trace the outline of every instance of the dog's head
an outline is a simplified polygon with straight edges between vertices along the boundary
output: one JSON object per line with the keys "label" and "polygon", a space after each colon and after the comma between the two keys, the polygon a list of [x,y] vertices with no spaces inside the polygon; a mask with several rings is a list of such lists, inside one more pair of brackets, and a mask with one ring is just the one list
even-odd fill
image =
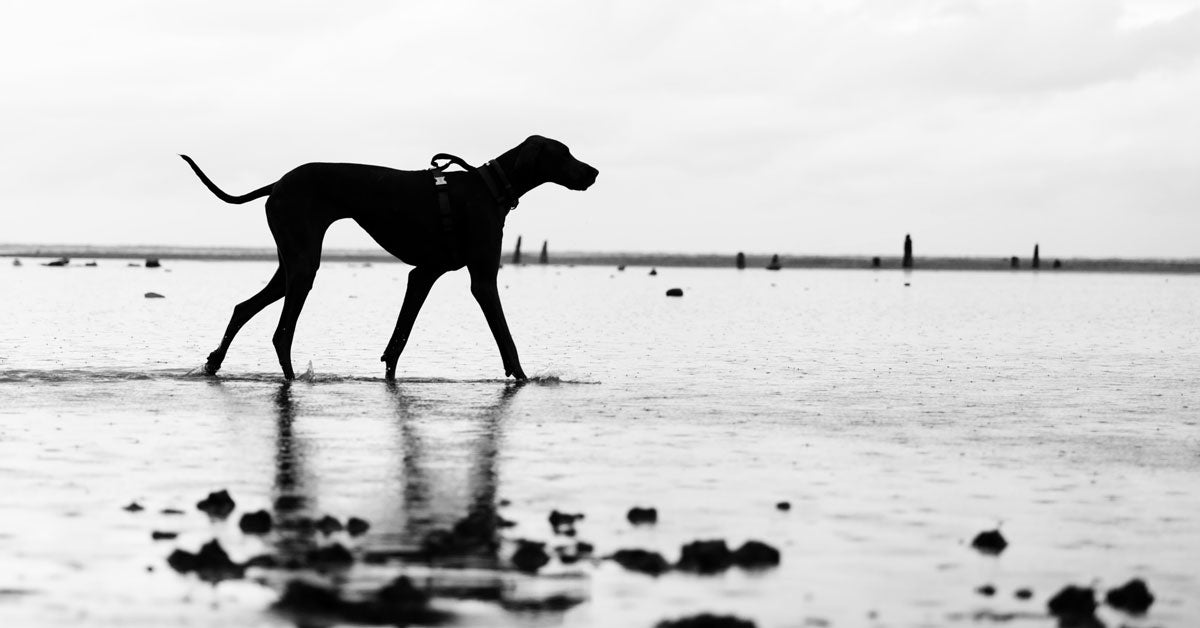
{"label": "dog's head", "polygon": [[555,183],[572,190],[584,191],[594,183],[598,175],[598,170],[574,157],[566,145],[558,141],[535,135],[526,139],[518,148],[516,169],[525,172],[536,180]]}

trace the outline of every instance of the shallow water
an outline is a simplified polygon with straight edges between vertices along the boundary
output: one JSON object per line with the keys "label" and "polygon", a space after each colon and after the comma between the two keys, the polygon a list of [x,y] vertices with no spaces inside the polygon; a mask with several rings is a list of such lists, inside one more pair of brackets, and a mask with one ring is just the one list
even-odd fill
{"label": "shallow water", "polygon": [[[1108,588],[1142,576],[1158,598],[1145,618],[1103,608],[1098,616],[1110,626],[1191,626],[1200,621],[1196,484],[1200,462],[1200,276],[1158,275],[665,269],[652,278],[642,269],[504,267],[500,294],[531,384],[517,387],[503,380],[499,356],[462,272],[441,279],[422,312],[393,384],[384,383],[379,358],[402,300],[406,266],[326,263],[300,320],[293,355],[301,381],[282,383],[270,341],[278,304],[244,327],[217,379],[194,374],[222,332],[232,306],[264,285],[274,265],[256,262],[174,262],[154,271],[103,260],[99,268],[12,267],[0,259],[0,314],[7,323],[0,342],[0,617],[2,625],[294,625],[297,619],[271,609],[288,574],[263,569],[213,587],[169,570],[164,557],[218,537],[237,560],[286,545],[279,534],[260,541],[237,532],[237,514],[272,506],[280,495],[298,496],[305,514],[364,517],[373,527],[362,539],[335,538],[363,551],[399,556],[380,565],[359,564],[341,575],[349,588],[374,586],[404,572],[435,593],[434,605],[463,626],[643,626],[697,612],[735,613],[765,626],[968,626],[1010,616],[1012,625],[1053,626],[1044,602],[1066,583]],[[506,568],[507,551],[449,566],[405,559],[427,533],[482,508],[516,522],[502,537],[557,542],[545,517],[555,509],[586,514],[577,531],[603,555],[622,548],[655,549],[674,561],[682,544],[696,539],[763,540],[782,550],[777,569],[705,577],[674,573],[651,579],[605,561],[550,565],[534,578]],[[211,522],[193,504],[220,487],[229,489],[239,508],[227,522]],[[997,558],[970,550],[973,534],[999,525],[1012,545]],[[658,507],[657,526],[633,528],[623,516],[634,505]],[[563,611],[523,611],[552,596],[578,603]],[[152,530],[179,531],[176,540],[151,541]],[[134,514],[121,509],[134,499],[148,509]],[[993,598],[974,593],[984,583],[997,587]],[[682,300],[662,296],[669,287],[684,288]],[[1034,590],[1028,602],[1012,596],[1022,586]]]}

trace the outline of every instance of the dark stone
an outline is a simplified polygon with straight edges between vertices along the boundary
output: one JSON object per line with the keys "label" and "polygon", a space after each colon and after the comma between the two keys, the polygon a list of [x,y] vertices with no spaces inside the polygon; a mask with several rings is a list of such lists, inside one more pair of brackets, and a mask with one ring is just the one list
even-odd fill
{"label": "dark stone", "polygon": [[273,522],[270,513],[264,510],[259,511],[242,515],[239,521],[239,527],[244,533],[251,534],[265,534],[271,531]]}
{"label": "dark stone", "polygon": [[234,509],[236,505],[226,490],[211,493],[203,500],[197,503],[197,508],[212,517],[220,519],[226,518]]}
{"label": "dark stone", "polygon": [[618,265],[617,270],[619,271],[623,271],[626,269],[626,265],[622,264],[620,265]]}
{"label": "dark stone", "polygon": [[1153,603],[1155,598],[1143,580],[1135,578],[1120,587],[1109,590],[1106,595],[1105,600],[1110,606],[1130,613],[1139,614],[1144,613]]}
{"label": "dark stone", "polygon": [[16,267],[20,267],[22,266],[22,262],[18,259],[14,258],[12,264],[12,266]]}
{"label": "dark stone", "polygon": [[974,549],[984,554],[991,555],[999,555],[1008,546],[1007,542],[999,530],[983,531],[976,535],[971,544]]}
{"label": "dark stone", "polygon": [[770,263],[766,267],[767,270],[776,271],[781,270],[782,266],[778,254],[773,255]]}
{"label": "dark stone", "polygon": [[652,507],[648,508],[634,507],[627,512],[627,520],[634,525],[653,524],[657,523],[657,509]]}
{"label": "dark stone", "polygon": [[169,540],[177,538],[178,534],[177,532],[163,531],[152,531],[151,536],[152,540]]}
{"label": "dark stone", "polygon": [[129,504],[123,507],[122,509],[128,512],[141,512],[145,508],[135,501],[134,501]]}
{"label": "dark stone", "polygon": [[680,288],[671,288],[666,291],[666,296],[671,297],[683,297],[683,290]]}
{"label": "dark stone", "polygon": [[672,620],[663,620],[656,624],[654,628],[756,628],[756,624],[752,621],[743,619],[730,615],[714,615],[706,613]]}
{"label": "dark stone", "polygon": [[1033,595],[1032,590],[1027,588],[1020,588],[1015,591],[1014,594],[1015,597],[1020,600],[1026,600],[1030,599]]}
{"label": "dark stone", "polygon": [[43,266],[52,267],[66,267],[69,263],[69,258],[63,257],[56,260],[42,264]]}
{"label": "dark stone", "polygon": [[746,258],[744,252],[738,252],[736,258],[736,268],[740,270],[745,269],[746,265]]}
{"label": "dark stone", "polygon": [[347,532],[353,537],[361,536],[369,530],[370,525],[366,520],[356,517],[350,517],[347,522],[346,527]]}
{"label": "dark stone", "polygon": [[591,555],[594,551],[594,545],[590,543],[581,541],[576,543],[576,550],[579,554],[584,555]]}
{"label": "dark stone", "polygon": [[572,545],[564,546],[556,548],[556,553],[563,564],[572,564],[592,554],[594,547],[589,543],[583,542],[579,542]]}
{"label": "dark stone", "polygon": [[493,512],[477,511],[469,514],[457,522],[452,530],[434,530],[427,534],[422,543],[422,552],[430,557],[479,551],[492,551],[498,547],[497,535],[498,517]]}
{"label": "dark stone", "polygon": [[89,262],[85,263],[85,267],[98,267],[98,263],[94,261]]}
{"label": "dark stone", "polygon": [[531,573],[535,573],[542,567],[549,562],[549,556],[545,550],[545,544],[523,540],[517,540],[518,547],[510,559],[515,568],[522,572]]}
{"label": "dark stone", "polygon": [[156,258],[149,258],[145,260],[145,268],[157,268],[161,266],[160,261]]}
{"label": "dark stone", "polygon": [[167,508],[160,511],[162,515],[183,515],[184,511],[178,509],[172,508]]}
{"label": "dark stone", "polygon": [[1094,591],[1090,588],[1085,588],[1068,585],[1052,597],[1048,602],[1048,609],[1051,614],[1057,616],[1089,616],[1093,614],[1097,605],[1094,595]]}
{"label": "dark stone", "polygon": [[648,274],[651,276],[656,276],[658,273],[656,269],[652,268],[649,272]]}
{"label": "dark stone", "polygon": [[627,570],[643,573],[654,576],[658,576],[669,569],[669,565],[664,557],[656,552],[638,549],[621,549],[609,557]]}
{"label": "dark stone", "polygon": [[147,292],[144,294],[144,298],[151,299],[158,299],[165,298],[165,296],[159,293],[153,292]]}
{"label": "dark stone", "polygon": [[[441,614],[428,608],[429,595],[415,587],[407,577],[402,576],[361,600],[349,600],[343,597],[339,590],[316,585],[300,580],[289,582],[275,607],[289,613],[300,615],[314,615],[323,618],[335,617],[342,621],[355,624],[388,625],[433,624],[441,620]],[[299,625],[309,625],[308,621],[299,621]]]}
{"label": "dark stone", "polygon": [[780,511],[784,511],[785,512],[791,510],[791,504],[787,501],[781,501],[776,504],[776,509]]}
{"label": "dark stone", "polygon": [[329,515],[326,515],[316,522],[316,527],[323,535],[330,535],[343,529],[342,523],[337,519]]}
{"label": "dark stone", "polygon": [[725,570],[733,564],[733,557],[724,540],[717,540],[694,541],[683,546],[680,560],[676,566],[680,570],[704,574],[714,574]]}
{"label": "dark stone", "polygon": [[175,550],[167,559],[168,564],[179,573],[195,572],[201,579],[212,582],[217,582],[223,580],[241,578],[244,573],[244,566],[234,563],[215,539],[203,545],[198,553],[194,554],[181,550]]}
{"label": "dark stone", "polygon": [[576,514],[561,512],[554,509],[549,516],[548,519],[554,533],[569,536],[574,536],[576,532],[574,528],[575,522],[584,518],[584,514]]}
{"label": "dark stone", "polygon": [[732,554],[733,563],[743,568],[750,569],[760,569],[777,566],[780,562],[780,552],[775,548],[759,541],[751,540],[746,542]]}
{"label": "dark stone", "polygon": [[989,597],[993,596],[997,592],[994,586],[989,584],[985,584],[976,588],[975,591],[977,593],[984,596]]}

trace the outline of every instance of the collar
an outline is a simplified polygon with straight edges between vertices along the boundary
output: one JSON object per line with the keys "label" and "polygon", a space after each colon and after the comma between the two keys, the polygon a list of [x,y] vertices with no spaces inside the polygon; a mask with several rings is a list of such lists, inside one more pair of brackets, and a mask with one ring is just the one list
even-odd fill
{"label": "collar", "polygon": [[497,161],[493,160],[487,162],[481,167],[477,169],[482,178],[496,202],[506,211],[511,211],[517,207],[519,199],[513,190],[510,182],[504,171]]}

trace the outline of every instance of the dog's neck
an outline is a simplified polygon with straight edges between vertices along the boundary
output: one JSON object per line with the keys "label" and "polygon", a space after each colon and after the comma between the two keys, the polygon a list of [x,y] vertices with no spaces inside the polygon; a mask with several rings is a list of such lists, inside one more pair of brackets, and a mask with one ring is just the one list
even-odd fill
{"label": "dog's neck", "polygon": [[526,193],[546,182],[546,179],[537,177],[537,173],[524,168],[517,168],[518,156],[523,146],[517,146],[501,155],[492,161],[502,168],[510,183],[515,200],[520,198]]}

